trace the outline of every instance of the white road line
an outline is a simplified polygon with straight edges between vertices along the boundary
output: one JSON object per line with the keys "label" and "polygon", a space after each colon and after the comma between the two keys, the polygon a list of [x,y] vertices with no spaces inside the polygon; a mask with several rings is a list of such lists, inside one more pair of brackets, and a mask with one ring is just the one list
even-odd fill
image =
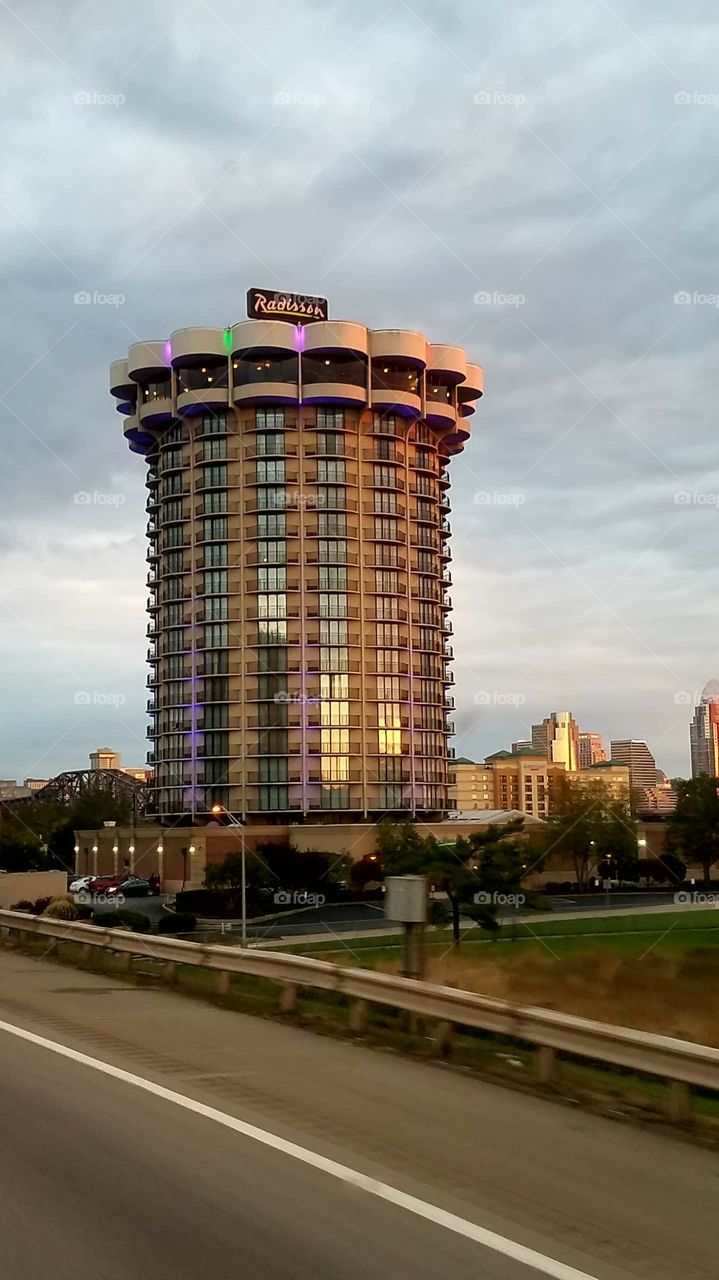
{"label": "white road line", "polygon": [[278,1152],[323,1172],[343,1182],[507,1257],[555,1280],[596,1280],[598,1279],[431,1204],[276,1135],[132,1073],[9,1023],[0,1020],[0,1030],[137,1088],[221,1125]]}

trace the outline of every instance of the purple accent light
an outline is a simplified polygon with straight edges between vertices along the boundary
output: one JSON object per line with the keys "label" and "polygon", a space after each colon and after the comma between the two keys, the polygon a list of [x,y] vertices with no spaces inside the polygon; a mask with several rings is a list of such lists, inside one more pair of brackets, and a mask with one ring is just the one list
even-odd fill
{"label": "purple accent light", "polygon": [[305,347],[305,332],[302,323],[295,324],[295,347],[298,352],[304,351]]}
{"label": "purple accent light", "polygon": [[167,340],[164,345],[164,351],[165,361],[168,367],[171,367],[172,361],[172,345],[170,340]]}

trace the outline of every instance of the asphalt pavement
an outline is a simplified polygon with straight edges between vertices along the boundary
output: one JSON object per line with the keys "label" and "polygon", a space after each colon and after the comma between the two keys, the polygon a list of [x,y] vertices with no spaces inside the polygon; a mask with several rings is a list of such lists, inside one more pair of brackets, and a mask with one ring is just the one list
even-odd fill
{"label": "asphalt pavement", "polygon": [[218,1008],[168,991],[139,987],[3,950],[0,954],[0,1121],[3,1157],[0,1163],[0,1249],[3,1278],[19,1280],[206,1280],[228,1276],[254,1280],[528,1280],[546,1274],[564,1280],[715,1280],[718,1173],[716,1155],[673,1138],[579,1112],[570,1107],[491,1085],[452,1071]]}

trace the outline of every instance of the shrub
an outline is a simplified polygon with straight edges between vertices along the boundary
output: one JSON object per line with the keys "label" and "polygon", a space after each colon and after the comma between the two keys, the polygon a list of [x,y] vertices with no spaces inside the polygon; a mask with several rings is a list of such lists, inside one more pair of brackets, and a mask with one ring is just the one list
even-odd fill
{"label": "shrub", "polygon": [[77,904],[77,920],[84,921],[91,920],[93,913],[92,908],[88,905],[80,903],[82,904]]}
{"label": "shrub", "polygon": [[33,903],[28,900],[20,900],[10,908],[13,911],[33,913],[34,909]]}
{"label": "shrub", "polygon": [[33,906],[33,913],[36,915],[42,915],[47,907],[53,899],[49,897],[43,897],[36,900]]}
{"label": "shrub", "polygon": [[197,917],[187,912],[178,912],[176,913],[168,913],[161,917],[158,923],[158,932],[163,933],[190,933],[195,930],[197,922]]}
{"label": "shrub", "polygon": [[66,895],[51,900],[45,908],[42,913],[44,917],[60,920],[73,921],[78,919],[78,911],[74,902]]}
{"label": "shrub", "polygon": [[93,911],[91,915],[91,923],[95,926],[103,928],[115,928],[120,926],[121,922],[119,918],[119,913],[106,911]]}
{"label": "shrub", "polygon": [[135,933],[149,933],[151,929],[151,923],[149,918],[144,914],[130,910],[122,910],[118,912],[118,918],[121,925]]}

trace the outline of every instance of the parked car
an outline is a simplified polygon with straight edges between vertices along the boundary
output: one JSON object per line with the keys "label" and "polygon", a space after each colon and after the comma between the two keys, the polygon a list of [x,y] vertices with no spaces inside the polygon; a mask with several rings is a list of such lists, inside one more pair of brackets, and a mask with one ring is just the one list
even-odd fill
{"label": "parked car", "polygon": [[133,876],[129,876],[119,882],[108,887],[105,891],[108,898],[115,897],[119,895],[126,897],[144,897],[152,895],[152,889],[148,880]]}
{"label": "parked car", "polygon": [[95,877],[91,875],[86,875],[79,877],[77,877],[70,881],[69,888],[69,893],[78,893],[88,891],[91,884]]}
{"label": "parked car", "polygon": [[88,889],[92,894],[96,894],[107,893],[110,888],[116,888],[120,881],[120,877],[116,876],[99,876],[91,877]]}

